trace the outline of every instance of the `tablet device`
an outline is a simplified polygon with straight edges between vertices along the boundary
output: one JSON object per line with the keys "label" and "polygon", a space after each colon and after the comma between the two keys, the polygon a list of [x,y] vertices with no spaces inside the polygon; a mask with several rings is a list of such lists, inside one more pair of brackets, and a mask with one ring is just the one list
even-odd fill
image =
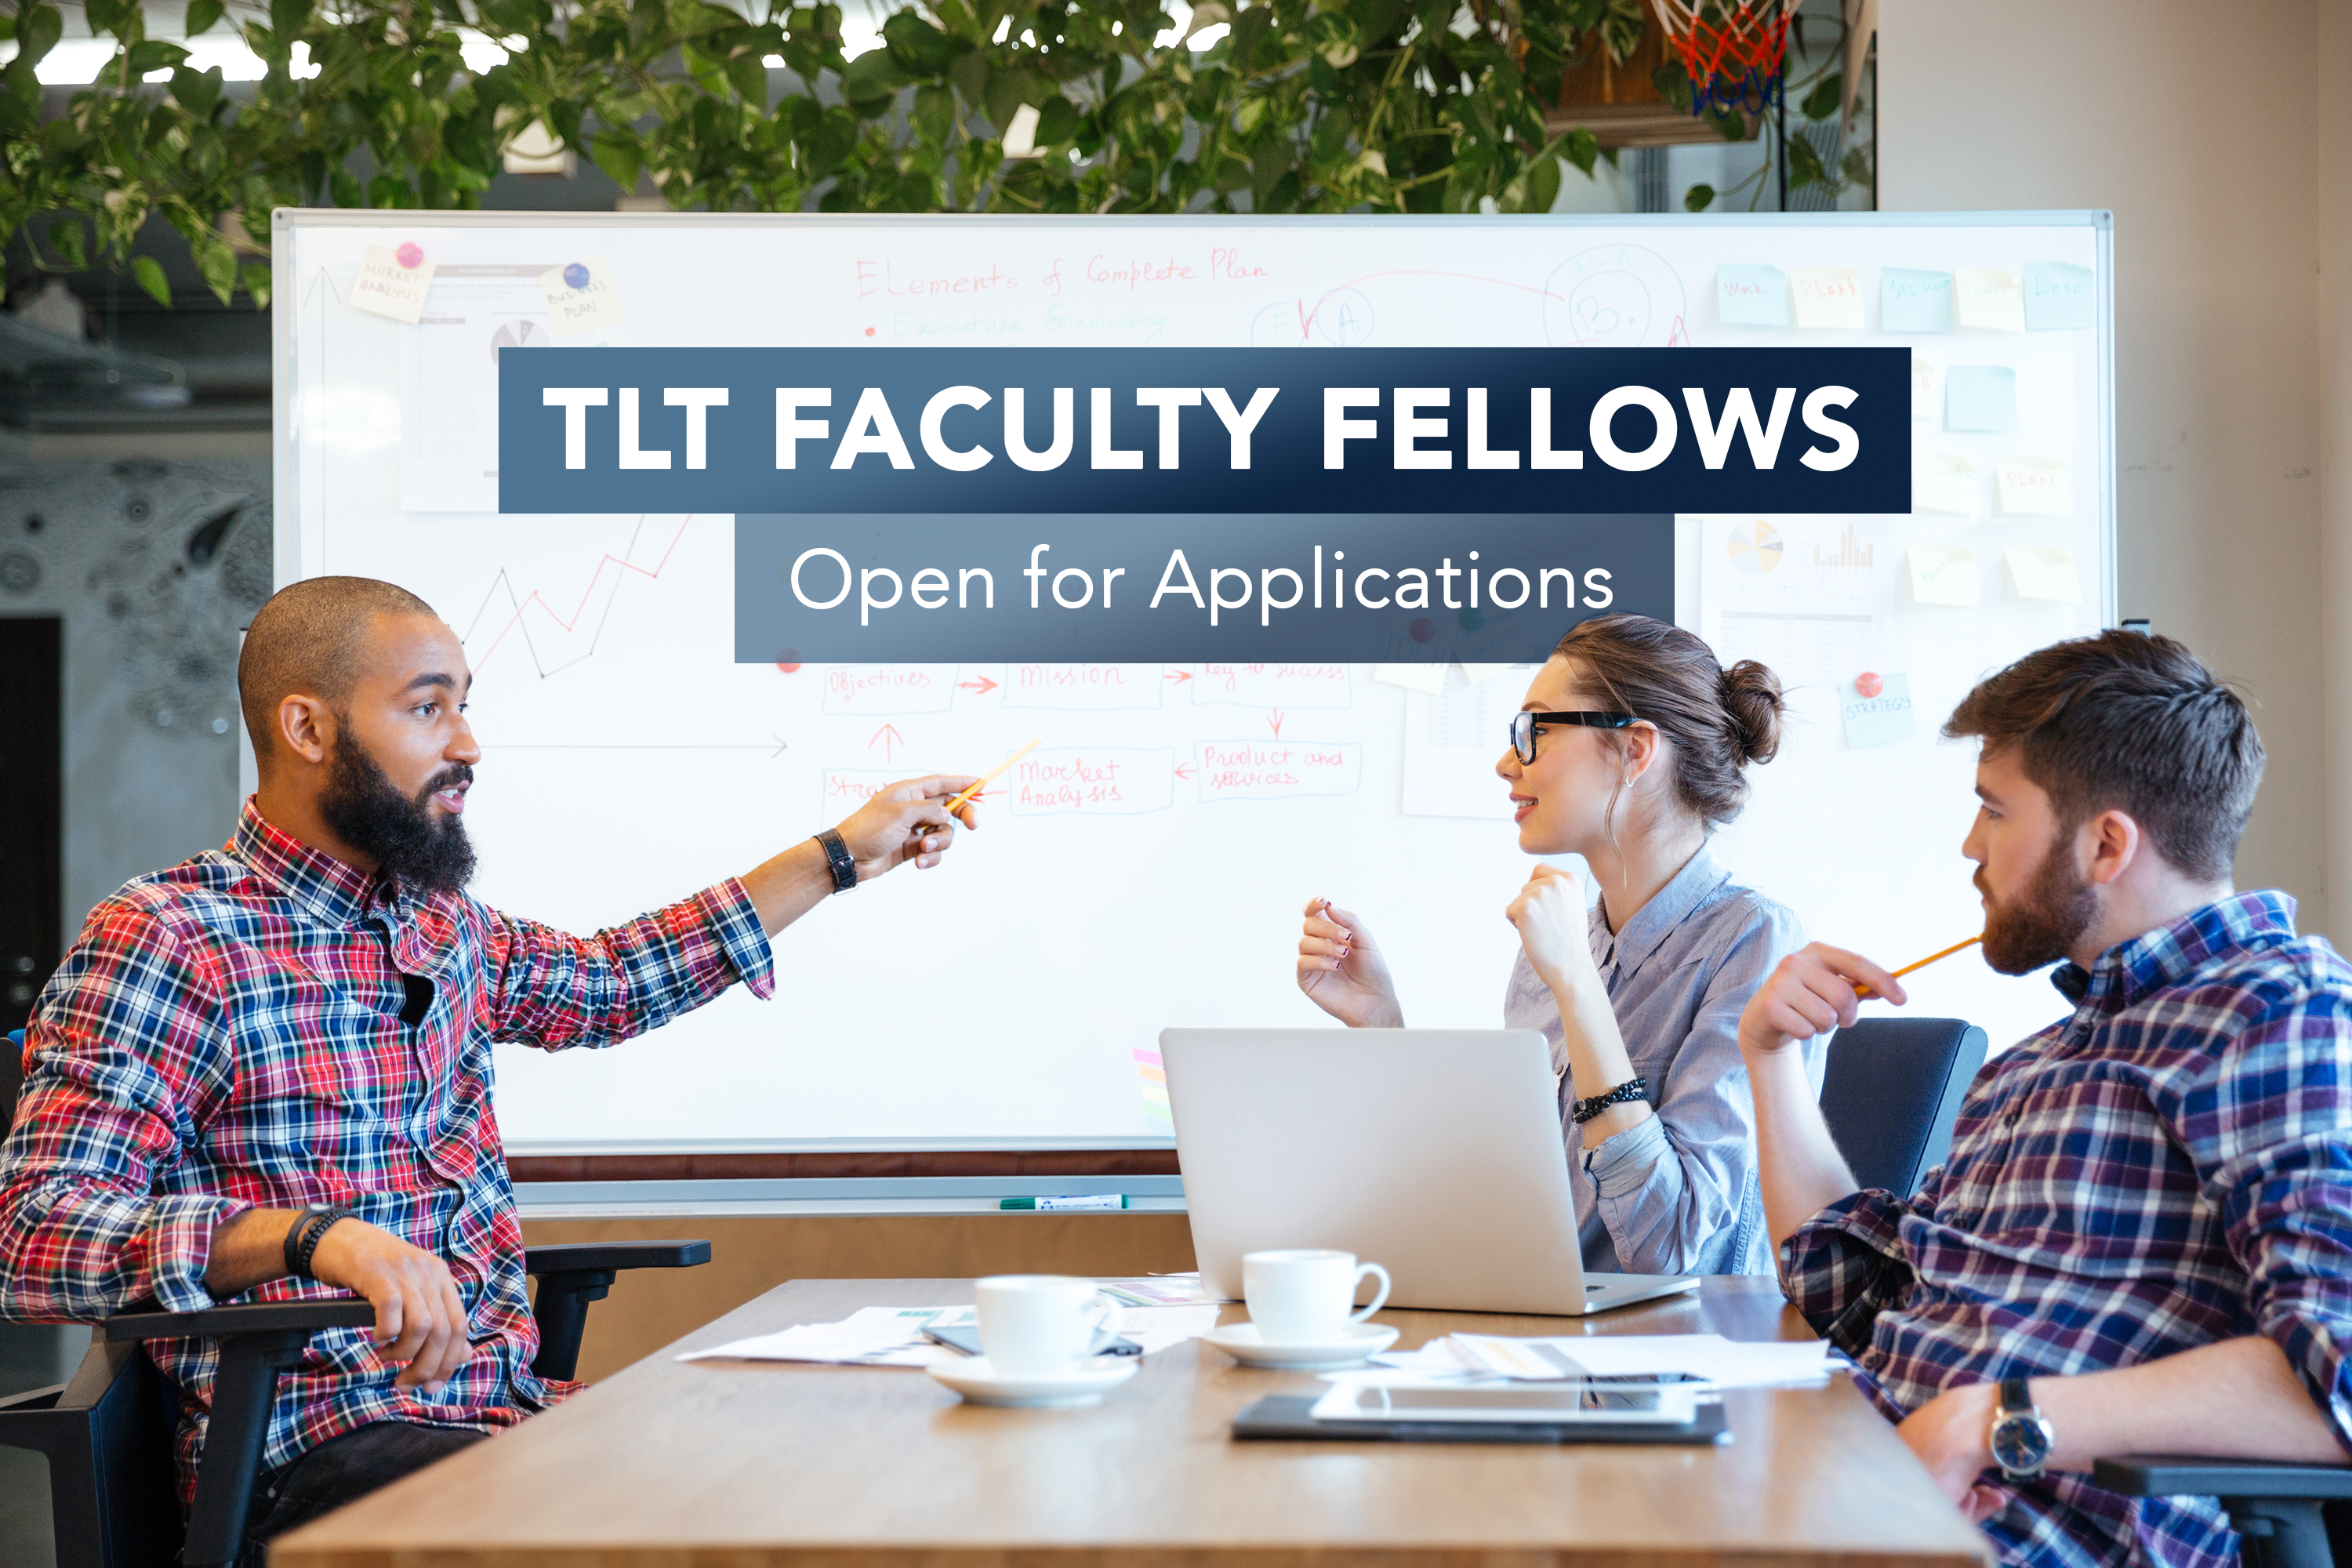
{"label": "tablet device", "polygon": [[1357,1382],[1335,1384],[1311,1408],[1311,1418],[1320,1421],[1524,1423],[1542,1425],[1623,1425],[1685,1426],[1692,1422],[1696,1405],[1696,1391],[1690,1387],[1580,1379],[1550,1382],[1410,1384]]}
{"label": "tablet device", "polygon": [[1727,1443],[1731,1437],[1723,1405],[1699,1405],[1687,1425],[1438,1421],[1317,1420],[1309,1414],[1316,1401],[1313,1395],[1267,1395],[1248,1405],[1235,1415],[1231,1433],[1235,1440],[1514,1444],[1517,1445],[1585,1443],[1710,1446]]}

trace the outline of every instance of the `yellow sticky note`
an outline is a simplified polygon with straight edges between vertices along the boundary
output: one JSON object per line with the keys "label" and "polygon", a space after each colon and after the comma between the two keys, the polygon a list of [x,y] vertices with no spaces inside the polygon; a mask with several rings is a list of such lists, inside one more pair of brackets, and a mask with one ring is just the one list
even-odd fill
{"label": "yellow sticky note", "polygon": [[425,258],[420,247],[411,241],[395,247],[370,245],[365,247],[361,270],[345,299],[352,308],[413,325],[417,324],[436,264]]}
{"label": "yellow sticky note", "polygon": [[1944,370],[1941,365],[1915,355],[1911,362],[1911,414],[1914,418],[1939,418],[1943,410]]}
{"label": "yellow sticky note", "polygon": [[1790,269],[1789,277],[1796,326],[1801,329],[1843,331],[1864,331],[1864,321],[1860,278],[1853,269],[1842,267],[1814,267]]}
{"label": "yellow sticky note", "polygon": [[1474,687],[1513,667],[1507,663],[1460,663],[1460,668],[1467,683]]}
{"label": "yellow sticky note", "polygon": [[1956,318],[1958,326],[1974,330],[2016,332],[2025,331],[2023,287],[2016,276],[2003,269],[1960,268],[1955,271]]}
{"label": "yellow sticky note", "polygon": [[1974,517],[1978,510],[1978,469],[1967,457],[1947,453],[1921,453],[1915,459],[1913,510],[1943,512],[1966,517]]}
{"label": "yellow sticky note", "polygon": [[1995,463],[2002,512],[2014,515],[2072,515],[2071,479],[2066,465],[2059,460],[2029,457],[2001,457]]}
{"label": "yellow sticky note", "polygon": [[547,269],[539,279],[549,306],[550,323],[554,335],[562,337],[591,330],[619,326],[622,317],[617,290],[605,258],[599,257],[582,262],[573,262]]}
{"label": "yellow sticky note", "polygon": [[1974,553],[1962,545],[1942,543],[1914,543],[1908,549],[1908,563],[1913,596],[1920,604],[1974,608],[1979,605],[1979,581]]}
{"label": "yellow sticky note", "polygon": [[1433,696],[1440,694],[1444,688],[1446,666],[1439,664],[1375,664],[1371,678],[1377,681]]}
{"label": "yellow sticky note", "polygon": [[2051,546],[2011,546],[2005,551],[2005,559],[2019,598],[2067,603],[2081,603],[2081,591],[2073,556],[2066,550]]}

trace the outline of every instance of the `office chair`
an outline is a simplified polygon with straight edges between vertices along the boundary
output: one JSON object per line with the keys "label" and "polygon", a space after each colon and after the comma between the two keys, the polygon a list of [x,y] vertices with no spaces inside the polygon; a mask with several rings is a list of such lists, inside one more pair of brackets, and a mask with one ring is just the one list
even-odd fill
{"label": "office chair", "polygon": [[2210,1497],[2218,1499],[2241,1538],[2241,1561],[2245,1568],[2330,1568],[2331,1563],[2352,1564],[2352,1468],[2206,1458],[2136,1456],[2095,1461],[2092,1479],[2095,1485],[2121,1495]]}
{"label": "office chair", "polygon": [[1986,1058],[1986,1032],[1961,1020],[1932,1018],[1871,1018],[1836,1031],[1830,1046],[1820,1105],[1832,1134],[1861,1185],[1907,1196],[1948,1152],[1953,1127],[1964,1093]]}
{"label": "office chair", "polygon": [[[316,1329],[373,1325],[374,1310],[364,1300],[347,1298],[228,1306],[183,1313],[130,1310],[94,1325],[90,1349],[69,1382],[0,1400],[0,1446],[34,1449],[47,1458],[57,1568],[220,1568],[239,1557],[278,1373],[295,1366]],[[603,1299],[623,1268],[698,1267],[712,1257],[706,1239],[558,1245],[526,1248],[525,1268],[539,1284],[532,1309],[541,1342],[531,1369],[543,1378],[570,1379],[575,1373],[589,1302]],[[173,1449],[179,1394],[142,1352],[148,1339],[210,1338],[220,1342],[220,1359],[194,1502],[184,1527],[177,1499]],[[8,1038],[21,1051],[22,1035]]]}

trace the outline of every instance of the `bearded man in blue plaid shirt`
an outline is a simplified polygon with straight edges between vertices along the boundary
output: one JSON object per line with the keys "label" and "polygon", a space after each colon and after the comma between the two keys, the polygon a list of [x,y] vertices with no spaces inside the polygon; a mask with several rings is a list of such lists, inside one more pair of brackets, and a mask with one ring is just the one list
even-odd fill
{"label": "bearded man in blue plaid shirt", "polygon": [[1979,814],[1961,850],[1978,864],[1987,963],[2017,975],[2061,960],[2053,978],[2073,1012],[1988,1063],[1966,1096],[1948,1160],[1912,1194],[1860,1190],[1823,1124],[1797,1045],[1856,1017],[1859,987],[1900,1005],[1903,988],[1874,962],[1819,943],[1786,959],[1744,1011],[1739,1036],[1756,1098],[1763,1197],[1788,1299],[1856,1362],[1863,1388],[2005,1563],[2234,1564],[2240,1542],[2211,1500],[2124,1498],[2092,1486],[2086,1473],[2097,1458],[2147,1453],[2344,1464],[2352,1442],[2352,969],[2324,938],[2295,933],[2293,900],[2277,891],[2233,892],[2231,861],[2261,778],[2263,749],[2242,703],[2178,642],[2116,630],[2039,650],[1979,685],[1944,727],[1945,737],[1979,739]]}

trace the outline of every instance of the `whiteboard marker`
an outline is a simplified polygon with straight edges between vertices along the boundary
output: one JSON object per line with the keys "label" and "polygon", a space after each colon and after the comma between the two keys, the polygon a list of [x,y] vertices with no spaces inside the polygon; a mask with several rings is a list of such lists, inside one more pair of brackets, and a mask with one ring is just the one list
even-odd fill
{"label": "whiteboard marker", "polygon": [[1008,1198],[1000,1201],[1000,1210],[1050,1212],[1125,1210],[1129,1204],[1126,1195],[1114,1194]]}

